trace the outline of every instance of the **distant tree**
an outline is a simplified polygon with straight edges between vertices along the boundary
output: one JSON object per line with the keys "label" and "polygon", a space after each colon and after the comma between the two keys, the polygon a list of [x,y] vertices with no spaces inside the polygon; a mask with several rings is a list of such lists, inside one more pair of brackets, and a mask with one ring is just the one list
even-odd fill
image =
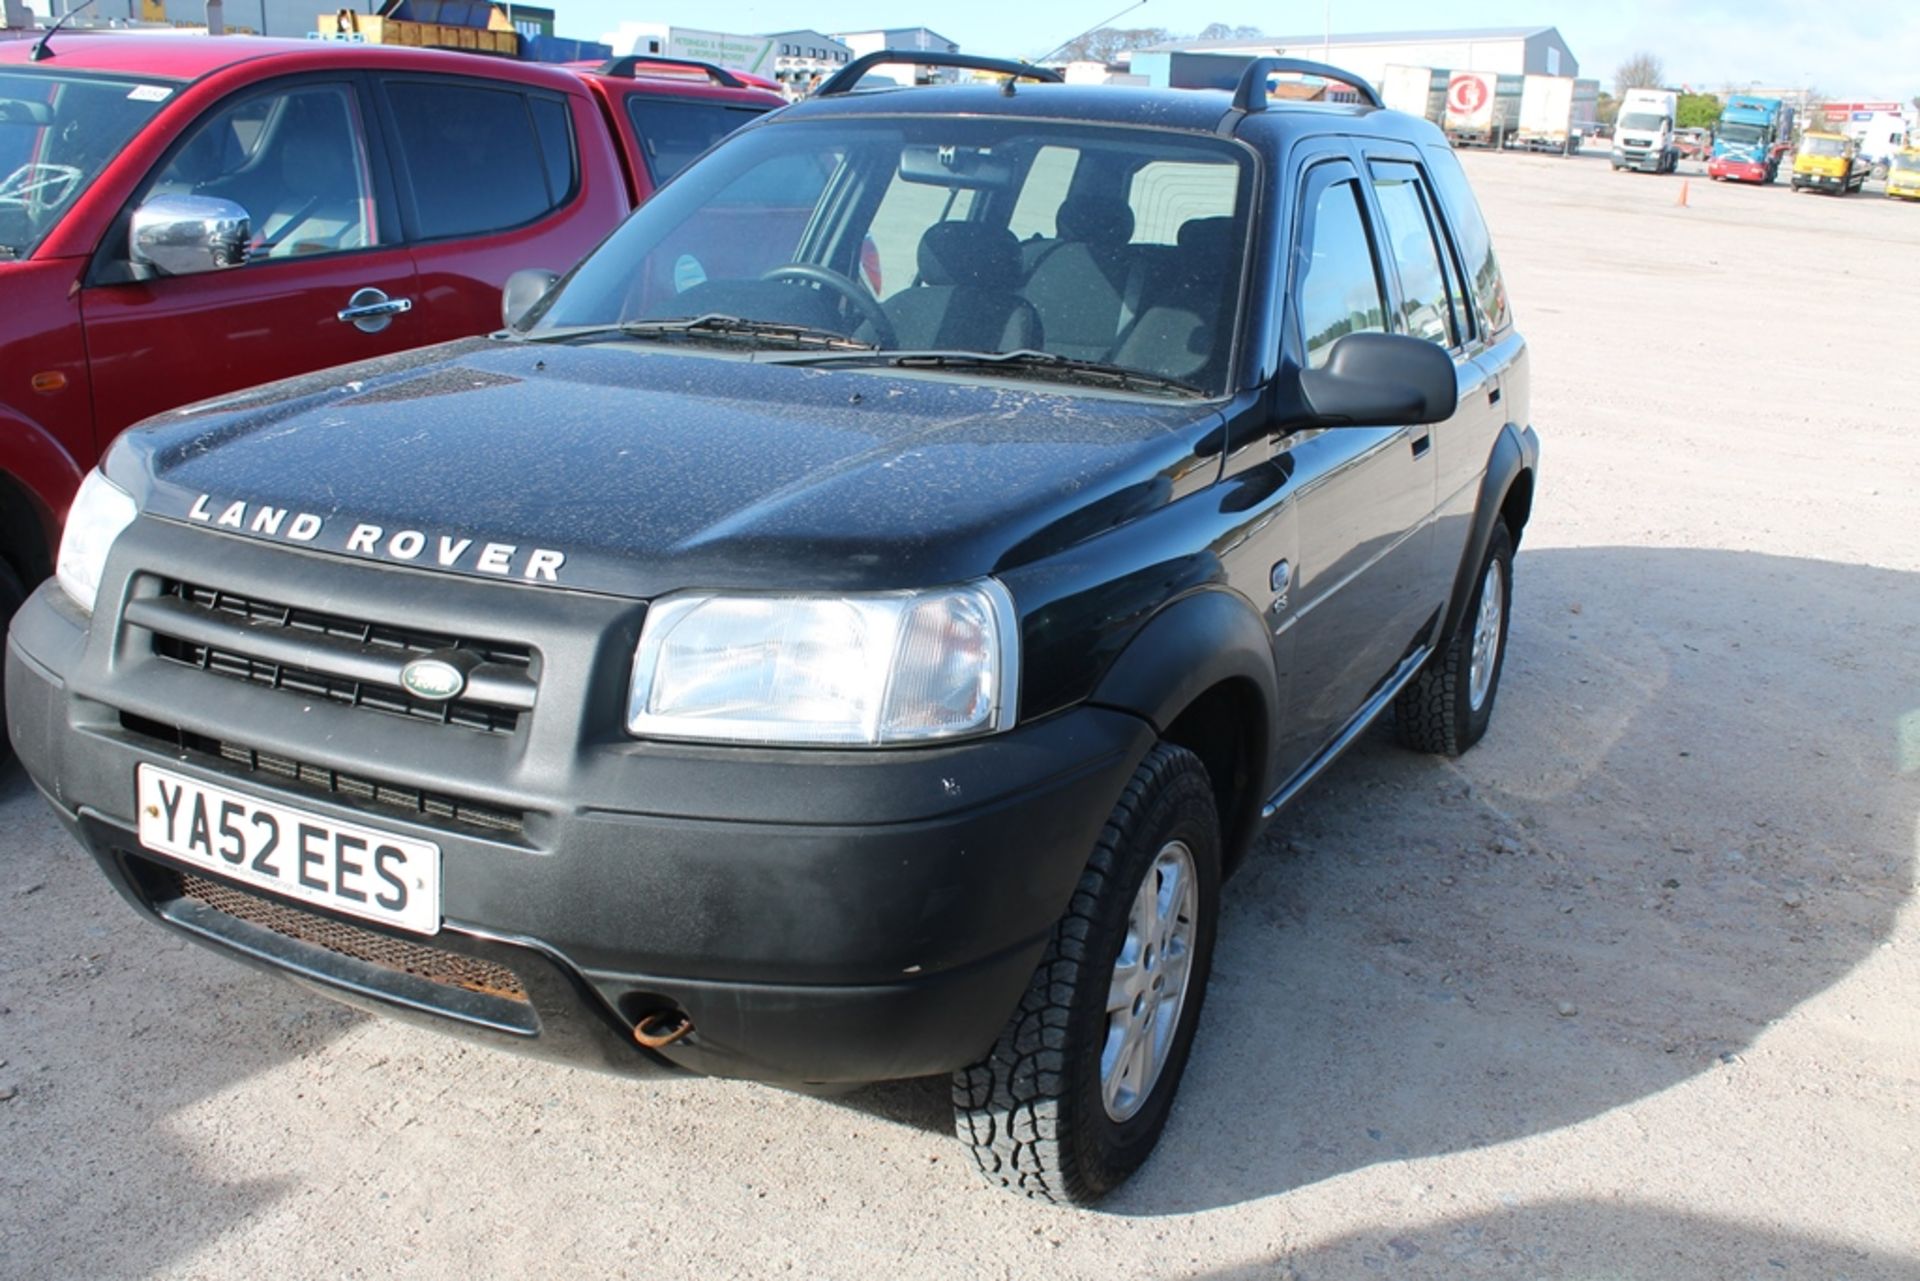
{"label": "distant tree", "polygon": [[1603,90],[1597,92],[1595,110],[1596,119],[1602,124],[1611,127],[1616,123],[1620,102],[1616,96]]}
{"label": "distant tree", "polygon": [[1616,92],[1622,96],[1631,89],[1660,87],[1664,79],[1664,66],[1662,60],[1652,53],[1643,51],[1634,55],[1621,64],[1616,71]]}
{"label": "distant tree", "polygon": [[1162,27],[1120,28],[1106,27],[1082,35],[1061,48],[1051,61],[1092,61],[1109,64],[1120,53],[1167,42],[1172,38],[1168,30]]}
{"label": "distant tree", "polygon": [[1234,39],[1239,40],[1258,39],[1265,34],[1260,27],[1251,25],[1232,25],[1220,22],[1215,22],[1209,24],[1198,33],[1197,40],[1219,40]]}
{"label": "distant tree", "polygon": [[1714,128],[1718,122],[1722,108],[1722,101],[1717,95],[1702,93],[1684,93],[1679,98],[1676,125],[1683,128]]}

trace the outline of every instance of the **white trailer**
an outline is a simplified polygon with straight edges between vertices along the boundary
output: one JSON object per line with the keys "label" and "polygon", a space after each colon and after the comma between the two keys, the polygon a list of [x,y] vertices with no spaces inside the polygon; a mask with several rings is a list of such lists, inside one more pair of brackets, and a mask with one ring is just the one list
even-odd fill
{"label": "white trailer", "polygon": [[1379,87],[1383,101],[1388,108],[1424,118],[1437,124],[1443,119],[1446,105],[1448,74],[1430,67],[1390,63],[1385,67]]}
{"label": "white trailer", "polygon": [[1499,148],[1517,127],[1522,76],[1457,70],[1449,73],[1442,128],[1454,146],[1480,145]]}
{"label": "white trailer", "polygon": [[1566,153],[1570,151],[1574,90],[1574,80],[1569,77],[1528,74],[1523,81],[1517,128],[1512,137],[1513,144],[1527,149]]}

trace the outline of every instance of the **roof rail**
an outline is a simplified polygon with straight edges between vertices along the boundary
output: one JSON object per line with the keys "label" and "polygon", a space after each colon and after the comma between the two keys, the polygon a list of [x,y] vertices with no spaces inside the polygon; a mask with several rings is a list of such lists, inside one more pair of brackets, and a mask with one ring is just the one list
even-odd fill
{"label": "roof rail", "polygon": [[636,68],[642,66],[658,66],[702,71],[714,84],[729,88],[743,88],[748,86],[729,71],[711,63],[694,60],[652,55],[629,55],[609,59],[594,70],[601,75],[632,78],[636,73]]}
{"label": "roof rail", "polygon": [[1059,83],[1063,77],[1052,69],[1024,62],[973,55],[923,50],[890,50],[869,53],[843,67],[816,89],[813,96],[822,97],[840,95],[852,92],[871,69],[881,65],[907,65],[947,67],[995,72],[1014,78]]}
{"label": "roof rail", "polygon": [[1351,72],[1323,63],[1291,58],[1266,57],[1253,59],[1243,74],[1233,98],[1233,109],[1247,113],[1264,111],[1268,104],[1268,80],[1278,72],[1304,75],[1345,84],[1355,90],[1366,103],[1375,108],[1382,108],[1384,104],[1379,94],[1371,83]]}

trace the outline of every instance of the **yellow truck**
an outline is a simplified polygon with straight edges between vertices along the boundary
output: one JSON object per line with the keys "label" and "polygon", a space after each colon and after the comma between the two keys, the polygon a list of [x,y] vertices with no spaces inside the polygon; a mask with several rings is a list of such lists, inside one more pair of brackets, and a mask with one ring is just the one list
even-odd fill
{"label": "yellow truck", "polygon": [[1838,133],[1810,130],[1803,134],[1794,160],[1791,185],[1794,190],[1813,189],[1843,195],[1863,189],[1869,170],[1868,163],[1860,156],[1857,140]]}
{"label": "yellow truck", "polygon": [[1886,182],[1885,195],[1891,198],[1920,199],[1920,147],[1908,146],[1896,152],[1889,167]]}

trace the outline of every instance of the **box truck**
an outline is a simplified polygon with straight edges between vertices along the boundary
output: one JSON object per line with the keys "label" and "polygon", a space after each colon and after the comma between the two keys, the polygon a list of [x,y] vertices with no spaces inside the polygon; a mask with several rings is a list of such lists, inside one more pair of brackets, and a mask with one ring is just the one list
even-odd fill
{"label": "box truck", "polygon": [[1570,77],[1530,74],[1523,77],[1517,128],[1513,136],[1514,145],[1534,150],[1568,153],[1571,149],[1574,90],[1574,80]]}
{"label": "box truck", "polygon": [[1518,125],[1522,77],[1485,72],[1454,70],[1449,76],[1443,122],[1444,132],[1455,146],[1502,146]]}
{"label": "box truck", "polygon": [[1445,112],[1449,77],[1447,72],[1429,67],[1400,64],[1389,64],[1385,67],[1379,87],[1384,104],[1389,108],[1426,119],[1437,124],[1441,122]]}

